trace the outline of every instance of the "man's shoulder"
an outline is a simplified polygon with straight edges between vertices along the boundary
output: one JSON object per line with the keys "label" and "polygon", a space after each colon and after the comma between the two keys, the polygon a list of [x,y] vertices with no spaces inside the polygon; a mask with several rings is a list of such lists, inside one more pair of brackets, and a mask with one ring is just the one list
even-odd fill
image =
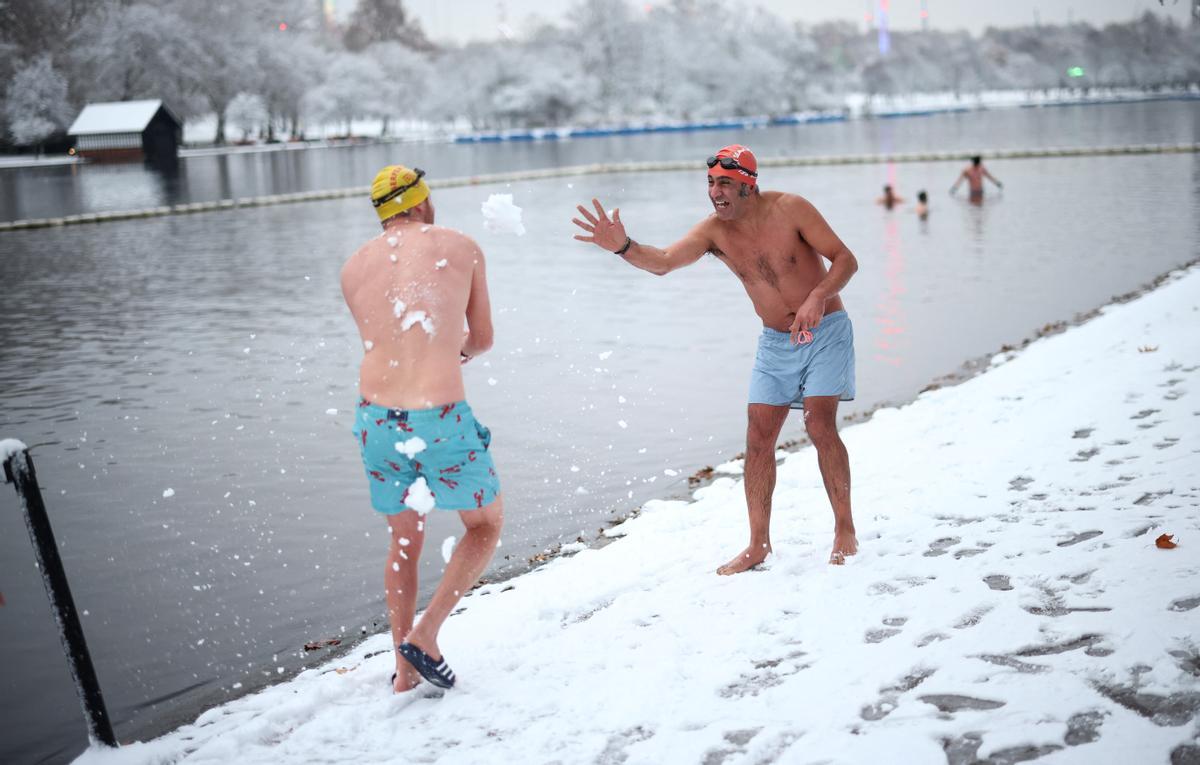
{"label": "man's shoulder", "polygon": [[454,228],[429,224],[422,227],[421,232],[425,234],[432,235],[439,246],[447,247],[479,249],[478,245],[472,237]]}
{"label": "man's shoulder", "polygon": [[343,269],[348,268],[357,262],[362,261],[377,244],[378,238],[372,238],[362,243],[344,262]]}
{"label": "man's shoulder", "polygon": [[796,193],[778,191],[762,192],[765,203],[766,201],[772,209],[781,212],[789,217],[814,211],[815,207],[804,197]]}
{"label": "man's shoulder", "polygon": [[786,205],[801,204],[808,204],[808,200],[804,197],[798,194],[792,192],[778,191],[762,191],[760,194],[763,200],[772,204],[782,204]]}

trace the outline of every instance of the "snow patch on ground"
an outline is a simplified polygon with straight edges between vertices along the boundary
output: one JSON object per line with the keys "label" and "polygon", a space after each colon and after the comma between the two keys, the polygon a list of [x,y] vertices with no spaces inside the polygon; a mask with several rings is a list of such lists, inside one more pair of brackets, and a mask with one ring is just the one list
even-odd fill
{"label": "snow patch on ground", "polygon": [[[826,565],[833,529],[812,447],[790,454],[778,468],[772,531],[774,553],[758,570],[727,578],[713,572],[746,542],[746,512],[742,479],[725,474],[684,501],[653,501],[619,527],[625,536],[466,597],[438,640],[459,684],[445,694],[428,686],[394,697],[387,683],[394,666],[389,634],[376,635],[319,669],[215,708],[160,739],[110,752],[90,748],[82,763],[391,761],[399,755],[412,762],[902,762],[921,764],[1038,761],[1050,763],[1165,762],[1195,743],[1200,723],[1200,337],[1200,268],[1068,332],[1036,341],[1012,359],[961,385],[936,390],[842,431],[854,465],[854,498],[860,553],[839,568]],[[1177,549],[1158,549],[1153,541],[1162,532],[1176,535]]]}

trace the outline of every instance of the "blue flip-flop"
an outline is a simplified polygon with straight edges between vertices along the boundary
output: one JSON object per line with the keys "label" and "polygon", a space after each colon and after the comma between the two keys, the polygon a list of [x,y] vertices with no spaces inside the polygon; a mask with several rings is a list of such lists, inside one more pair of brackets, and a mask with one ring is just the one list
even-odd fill
{"label": "blue flip-flop", "polygon": [[451,688],[455,683],[455,673],[449,668],[444,657],[436,661],[423,650],[414,644],[405,642],[396,648],[406,660],[428,681],[435,686],[445,689]]}

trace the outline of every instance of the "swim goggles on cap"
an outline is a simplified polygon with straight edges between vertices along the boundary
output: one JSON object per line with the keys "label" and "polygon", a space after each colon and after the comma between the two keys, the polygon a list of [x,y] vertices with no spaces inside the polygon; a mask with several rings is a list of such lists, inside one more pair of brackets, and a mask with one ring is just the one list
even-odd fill
{"label": "swim goggles on cap", "polygon": [[413,180],[409,183],[401,186],[389,192],[383,196],[377,199],[372,199],[372,203],[375,208],[378,208],[418,185],[425,172],[419,168],[414,168],[415,176]]}
{"label": "swim goggles on cap", "polygon": [[724,169],[731,170],[737,170],[747,174],[753,177],[757,177],[757,173],[742,166],[734,159],[730,157],[717,157],[713,156],[706,160],[707,167],[711,168],[718,164]]}

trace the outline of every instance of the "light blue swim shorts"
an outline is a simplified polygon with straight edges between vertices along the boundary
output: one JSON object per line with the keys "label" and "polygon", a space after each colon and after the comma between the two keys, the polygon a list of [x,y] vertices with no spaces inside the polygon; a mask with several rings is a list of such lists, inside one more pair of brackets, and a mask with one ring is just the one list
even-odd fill
{"label": "light blue swim shorts", "polygon": [[359,444],[370,489],[372,505],[380,513],[393,514],[414,508],[407,503],[410,487],[420,478],[424,478],[437,510],[473,510],[491,504],[501,489],[492,458],[488,450],[491,439],[490,431],[476,420],[469,406],[463,401],[429,409],[415,410],[393,409],[373,404],[363,399],[357,406],[353,432]]}
{"label": "light blue swim shorts", "polygon": [[855,361],[852,323],[844,309],[825,315],[816,329],[812,331],[812,343],[793,345],[790,333],[764,327],[758,345],[754,367],[751,376],[749,402],[803,409],[803,398],[810,396],[837,396],[844,402],[855,398]]}

